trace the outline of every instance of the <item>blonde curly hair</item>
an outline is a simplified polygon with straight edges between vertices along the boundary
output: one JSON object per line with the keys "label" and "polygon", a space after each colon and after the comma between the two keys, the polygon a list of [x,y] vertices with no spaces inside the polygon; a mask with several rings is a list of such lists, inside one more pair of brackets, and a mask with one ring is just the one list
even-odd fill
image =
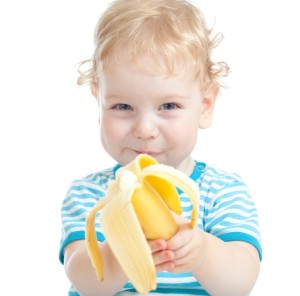
{"label": "blonde curly hair", "polygon": [[[183,69],[193,74],[195,78],[199,79],[200,87],[203,90],[213,83],[220,85],[220,78],[227,76],[229,69],[225,62],[214,63],[211,59],[211,51],[222,39],[222,35],[218,34],[211,38],[211,30],[207,28],[202,12],[188,1],[182,0],[115,0],[101,16],[95,29],[94,40],[94,52],[92,58],[81,62],[78,68],[79,75],[78,85],[87,84],[93,87],[99,87],[99,72],[108,68],[112,55],[125,50],[127,55],[133,62],[142,56],[150,56],[159,67],[163,58],[168,70],[167,75],[175,74]],[[84,66],[88,68],[83,70]]]}

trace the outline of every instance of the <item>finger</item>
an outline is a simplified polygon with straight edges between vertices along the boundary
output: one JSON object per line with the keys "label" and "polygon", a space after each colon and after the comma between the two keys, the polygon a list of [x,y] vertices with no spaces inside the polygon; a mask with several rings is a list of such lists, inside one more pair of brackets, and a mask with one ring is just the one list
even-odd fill
{"label": "finger", "polygon": [[172,215],[174,219],[178,225],[185,223],[189,223],[190,221],[182,216],[177,214],[172,211],[169,212],[172,214]]}
{"label": "finger", "polygon": [[178,259],[174,259],[174,261],[171,261],[175,264],[174,265],[171,271],[175,273],[182,272],[190,272],[196,269],[194,268],[202,263],[196,258],[192,258],[182,257]]}
{"label": "finger", "polygon": [[168,249],[175,250],[179,249],[180,248],[189,243],[192,239],[193,234],[193,230],[190,227],[190,225],[185,223],[181,225],[178,232],[172,237],[167,241],[167,245]]}
{"label": "finger", "polygon": [[159,251],[166,250],[167,248],[167,243],[166,241],[161,239],[156,239],[158,240],[148,240],[148,244],[150,248],[152,253],[158,252]]}
{"label": "finger", "polygon": [[165,262],[169,262],[173,260],[175,255],[174,256],[174,252],[170,250],[162,250],[164,251],[159,251],[152,254],[155,265],[159,265],[165,263]]}
{"label": "finger", "polygon": [[193,251],[188,244],[181,247],[176,249],[177,250],[173,250],[174,256],[174,261],[176,261],[176,264],[180,262],[182,258],[184,261],[185,259],[190,257],[190,256]]}

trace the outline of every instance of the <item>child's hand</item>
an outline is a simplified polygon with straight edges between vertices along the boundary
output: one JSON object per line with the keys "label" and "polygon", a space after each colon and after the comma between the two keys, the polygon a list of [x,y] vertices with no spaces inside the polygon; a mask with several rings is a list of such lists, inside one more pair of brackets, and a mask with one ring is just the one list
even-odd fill
{"label": "child's hand", "polygon": [[203,232],[196,226],[193,228],[190,227],[190,220],[174,214],[174,216],[179,226],[178,232],[166,242],[167,246],[167,250],[172,253],[173,257],[172,262],[174,266],[170,271],[175,273],[184,272],[192,272],[196,269],[202,264],[204,259],[203,246],[204,241]]}
{"label": "child's hand", "polygon": [[174,259],[174,252],[170,250],[167,249],[167,243],[166,241],[161,239],[156,239],[158,240],[148,240],[148,243],[152,252],[153,259],[156,267],[156,271],[158,272],[165,271],[170,271],[174,268],[174,264],[172,260]]}
{"label": "child's hand", "polygon": [[190,221],[180,216],[175,215],[175,218],[179,226],[178,232],[171,238],[167,241],[160,239],[148,241],[150,247],[152,251],[153,258],[155,263],[157,272],[165,271],[176,272],[174,273],[183,272],[191,272],[197,268],[202,262],[203,255],[201,251],[203,239],[201,230],[196,226],[193,230],[190,226]]}

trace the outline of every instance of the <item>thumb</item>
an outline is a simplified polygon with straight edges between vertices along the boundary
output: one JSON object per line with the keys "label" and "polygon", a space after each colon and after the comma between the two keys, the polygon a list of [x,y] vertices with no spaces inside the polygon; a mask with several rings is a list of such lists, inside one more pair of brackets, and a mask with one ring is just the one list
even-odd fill
{"label": "thumb", "polygon": [[176,223],[179,225],[186,223],[189,223],[189,220],[180,215],[177,214],[172,211],[171,212],[171,213]]}

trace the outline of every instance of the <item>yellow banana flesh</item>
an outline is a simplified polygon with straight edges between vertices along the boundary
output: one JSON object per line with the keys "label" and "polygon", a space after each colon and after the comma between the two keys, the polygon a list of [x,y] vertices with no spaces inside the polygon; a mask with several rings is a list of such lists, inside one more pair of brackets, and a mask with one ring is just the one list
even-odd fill
{"label": "yellow banana flesh", "polygon": [[170,211],[181,213],[180,201],[176,187],[181,189],[191,199],[193,206],[191,217],[191,227],[195,226],[198,213],[199,190],[196,184],[182,172],[168,166],[160,164],[149,155],[141,154],[129,164],[117,171],[116,180],[110,182],[106,197],[99,200],[88,216],[86,224],[86,240],[88,252],[99,280],[103,280],[103,263],[95,232],[95,221],[96,213],[101,210],[100,221],[107,242],[125,274],[139,293],[144,294],[156,288],[156,272],[151,251],[146,240],[161,238],[167,240],[177,232],[178,227]]}

